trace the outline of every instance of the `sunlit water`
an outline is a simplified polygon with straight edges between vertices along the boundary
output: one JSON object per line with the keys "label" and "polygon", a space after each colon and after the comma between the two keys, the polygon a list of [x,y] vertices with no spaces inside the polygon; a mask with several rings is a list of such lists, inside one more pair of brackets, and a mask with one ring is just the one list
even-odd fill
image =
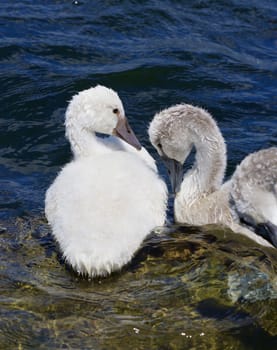
{"label": "sunlit water", "polygon": [[[78,91],[99,83],[114,88],[122,98],[131,124],[142,144],[156,157],[162,176],[166,176],[164,169],[148,141],[147,127],[155,112],[174,103],[185,102],[196,104],[209,110],[217,120],[228,145],[228,176],[247,153],[277,144],[276,83],[276,34],[277,10],[275,1],[172,1],[26,1],[3,1],[0,8],[0,87],[1,91],[0,186],[0,348],[9,349],[277,349],[277,254],[275,250],[264,248],[223,228],[213,226],[201,228],[167,226],[148,238],[131,263],[122,271],[107,278],[90,281],[80,278],[65,265],[43,216],[44,193],[62,165],[70,160],[70,150],[64,136],[64,113],[68,100]],[[167,215],[172,219],[172,207]]]}

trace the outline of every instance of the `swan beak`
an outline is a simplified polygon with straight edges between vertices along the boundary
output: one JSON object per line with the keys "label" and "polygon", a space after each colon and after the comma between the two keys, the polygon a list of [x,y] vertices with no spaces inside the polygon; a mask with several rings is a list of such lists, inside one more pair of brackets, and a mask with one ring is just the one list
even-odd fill
{"label": "swan beak", "polygon": [[179,162],[166,156],[167,155],[162,155],[162,159],[167,169],[170,179],[172,190],[176,195],[180,190],[181,185],[183,178],[183,165]]}
{"label": "swan beak", "polygon": [[275,247],[277,248],[277,226],[272,223],[268,221],[269,222],[258,224],[255,232],[264,238],[268,241]]}
{"label": "swan beak", "polygon": [[114,130],[113,131],[113,135],[114,135],[122,139],[126,142],[131,145],[138,150],[141,150],[142,147],[135,134],[131,128],[129,124],[127,119],[124,117],[119,117],[118,120],[118,122]]}

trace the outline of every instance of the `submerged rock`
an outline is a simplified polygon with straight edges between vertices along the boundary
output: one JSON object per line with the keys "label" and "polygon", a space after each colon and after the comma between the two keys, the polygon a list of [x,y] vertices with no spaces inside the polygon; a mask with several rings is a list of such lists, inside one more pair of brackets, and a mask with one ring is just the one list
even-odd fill
{"label": "submerged rock", "polygon": [[177,226],[168,226],[155,231],[144,243],[129,265],[119,272],[108,277],[89,280],[79,276],[66,266],[51,235],[43,216],[18,219],[15,223],[6,222],[7,231],[1,234],[1,249],[2,267],[0,271],[2,296],[1,300],[0,347],[28,347],[53,348],[62,347],[97,349],[122,349],[122,343],[125,349],[144,348],[158,349],[193,348],[200,349],[213,348],[244,348],[259,349],[261,341],[267,345],[267,349],[275,348],[275,337],[277,333],[277,305],[276,282],[277,255],[276,250],[259,246],[245,237],[233,233],[228,229],[212,225],[203,227]]}

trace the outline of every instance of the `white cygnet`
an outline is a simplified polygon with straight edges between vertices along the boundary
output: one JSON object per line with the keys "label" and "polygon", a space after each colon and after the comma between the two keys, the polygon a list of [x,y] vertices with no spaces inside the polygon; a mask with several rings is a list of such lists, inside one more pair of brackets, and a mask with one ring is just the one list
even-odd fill
{"label": "white cygnet", "polygon": [[[47,191],[45,202],[45,212],[54,236],[58,242],[66,262],[74,268],[78,273],[90,276],[103,276],[120,269],[131,260],[134,254],[148,234],[157,226],[163,225],[166,217],[167,189],[163,180],[158,176],[155,162],[145,149],[141,147],[127,121],[122,103],[116,92],[103,86],[99,85],[74,95],[66,111],[66,135],[69,140],[73,154],[73,160],[64,167]],[[107,138],[98,137],[97,133],[113,135]]]}

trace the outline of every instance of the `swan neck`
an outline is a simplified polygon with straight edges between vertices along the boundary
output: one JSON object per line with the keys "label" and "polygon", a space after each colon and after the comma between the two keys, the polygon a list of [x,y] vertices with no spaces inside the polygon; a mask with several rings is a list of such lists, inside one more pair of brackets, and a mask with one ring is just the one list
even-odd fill
{"label": "swan neck", "polygon": [[85,129],[81,129],[77,127],[72,128],[71,126],[66,129],[66,136],[70,143],[72,152],[75,157],[79,157],[95,155],[101,154],[109,152],[108,147],[103,143],[102,139],[98,137],[95,133]]}
{"label": "swan neck", "polygon": [[199,147],[196,152],[195,171],[195,175],[198,179],[199,186],[200,190],[209,193],[214,191],[218,189],[222,185],[225,173],[226,165],[226,148],[224,142],[216,144],[210,145],[210,148],[204,147]]}
{"label": "swan neck", "polygon": [[220,133],[218,132],[212,137],[209,136],[198,138],[194,144],[196,150],[195,161],[191,169],[185,173],[179,194],[178,195],[178,200],[185,201],[186,203],[194,201],[199,198],[209,194],[219,189],[223,182],[226,166],[226,148],[224,140]]}

